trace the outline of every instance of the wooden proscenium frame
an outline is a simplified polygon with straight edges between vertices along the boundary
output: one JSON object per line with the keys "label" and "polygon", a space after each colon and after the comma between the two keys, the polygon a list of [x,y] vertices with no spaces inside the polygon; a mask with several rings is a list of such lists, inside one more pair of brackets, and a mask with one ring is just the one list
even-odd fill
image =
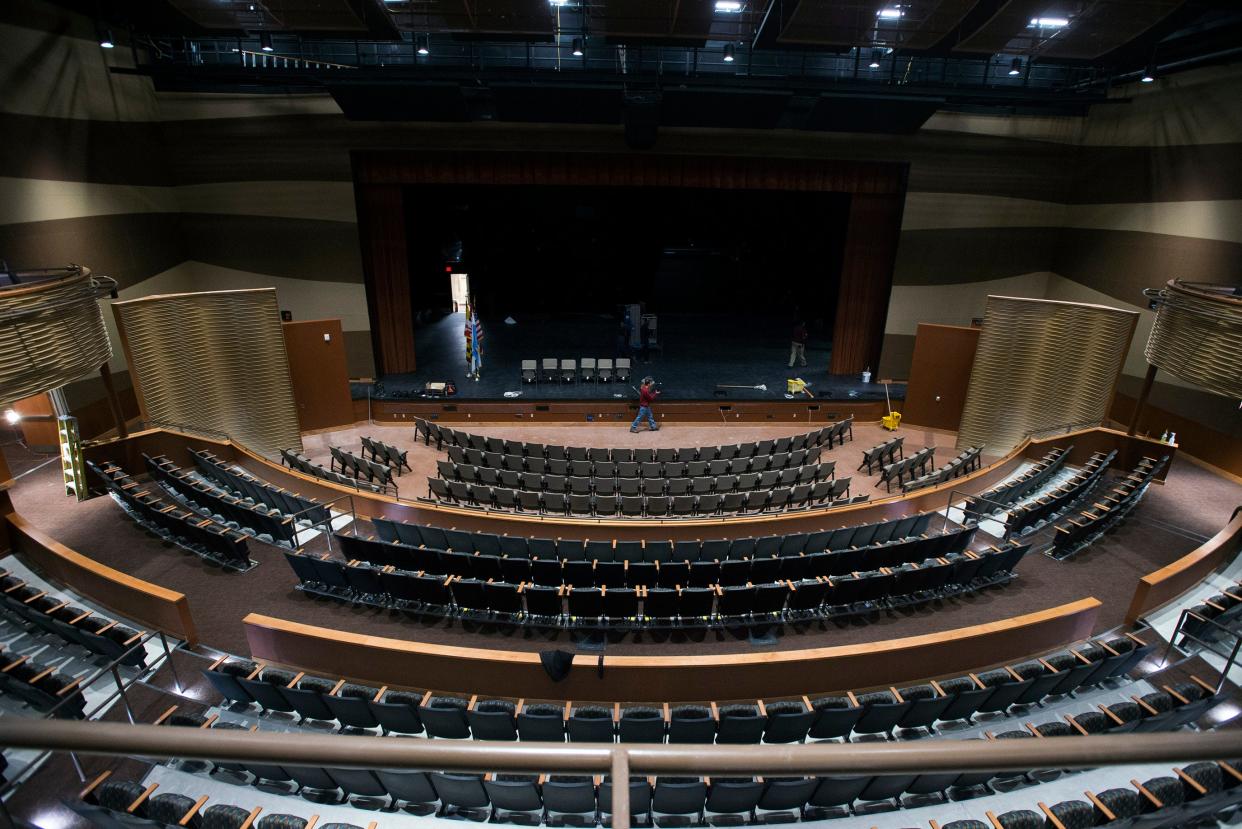
{"label": "wooden proscenium frame", "polygon": [[878,366],[906,191],[907,163],[637,154],[626,155],[465,151],[355,152],[352,156],[362,260],[377,373],[382,375],[416,370],[403,186],[417,184],[516,186],[526,185],[641,186],[701,189],[814,191],[850,194],[830,373],[850,374]]}

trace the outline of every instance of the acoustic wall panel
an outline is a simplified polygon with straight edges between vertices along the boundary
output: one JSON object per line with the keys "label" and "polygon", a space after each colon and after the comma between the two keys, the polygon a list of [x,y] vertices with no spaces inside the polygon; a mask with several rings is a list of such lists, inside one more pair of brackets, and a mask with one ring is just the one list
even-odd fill
{"label": "acoustic wall panel", "polygon": [[144,421],[221,433],[256,452],[275,457],[282,448],[301,447],[296,408],[275,289],[256,289],[151,296],[112,304]]}
{"label": "acoustic wall panel", "polygon": [[24,272],[25,283],[0,288],[0,405],[7,406],[18,400],[58,388],[97,369],[111,358],[111,350],[97,299],[115,287],[115,282],[107,278],[93,278],[89,268],[71,266],[63,269]]}
{"label": "acoustic wall panel", "polygon": [[1242,398],[1242,285],[1204,284],[1170,280],[1164,290],[1157,292],[1158,312],[1145,349],[1145,355],[1149,363],[1212,392],[1236,399]]}
{"label": "acoustic wall panel", "polygon": [[989,296],[958,435],[958,446],[985,445],[991,454],[1005,453],[1033,433],[1099,423],[1105,419],[1139,314],[1098,305],[1013,297]]}

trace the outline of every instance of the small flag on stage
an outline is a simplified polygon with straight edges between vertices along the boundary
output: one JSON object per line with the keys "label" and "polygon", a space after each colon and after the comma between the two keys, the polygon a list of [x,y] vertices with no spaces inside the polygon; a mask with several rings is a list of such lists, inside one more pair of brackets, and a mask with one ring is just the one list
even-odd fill
{"label": "small flag on stage", "polygon": [[464,332],[466,344],[466,358],[469,369],[469,373],[478,379],[482,363],[482,355],[483,330],[481,321],[471,302],[467,303]]}

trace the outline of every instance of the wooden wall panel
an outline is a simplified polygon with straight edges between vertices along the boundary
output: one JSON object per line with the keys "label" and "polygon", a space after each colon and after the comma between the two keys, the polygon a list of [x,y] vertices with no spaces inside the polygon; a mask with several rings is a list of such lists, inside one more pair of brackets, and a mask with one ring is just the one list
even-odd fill
{"label": "wooden wall panel", "polygon": [[[57,422],[53,419],[24,419],[20,424],[20,430],[27,445],[33,448],[59,447],[59,438]],[[45,392],[14,402],[11,407],[25,418],[55,416],[55,412],[49,393]]]}
{"label": "wooden wall panel", "polygon": [[1132,624],[1153,610],[1175,599],[1183,593],[1195,587],[1222,564],[1233,560],[1242,548],[1242,513],[1234,513],[1233,520],[1208,541],[1181,558],[1160,569],[1141,577],[1126,616],[1126,623]]}
{"label": "wooden wall panel", "polygon": [[355,186],[356,203],[364,277],[377,375],[411,372],[416,369],[412,296],[408,262],[406,228],[402,188],[399,184],[359,184]]}
{"label": "wooden wall panel", "polygon": [[904,423],[952,431],[959,428],[980,333],[980,328],[920,323],[917,330],[911,367],[904,403],[901,408]]}
{"label": "wooden wall panel", "polygon": [[153,629],[161,630],[185,641],[191,646],[197,644],[198,636],[185,595],[129,575],[97,562],[65,546],[43,533],[15,512],[2,519],[9,529],[14,549],[46,576],[104,607]]}
{"label": "wooden wall panel", "polygon": [[856,193],[851,196],[834,330],[830,374],[854,374],[868,368],[874,372],[879,365],[901,222],[903,199],[901,195],[877,195]]}
{"label": "wooden wall panel", "polygon": [[980,444],[993,452],[1006,451],[1021,442],[1033,432],[1076,424],[1099,424],[1105,420],[1139,315],[1134,312],[1097,305],[1013,297],[989,296],[958,436],[958,448]]}
{"label": "wooden wall panel", "polygon": [[304,432],[348,425],[354,422],[342,326],[339,319],[284,322],[283,330],[292,386],[300,428]]}
{"label": "wooden wall panel", "polygon": [[258,452],[275,456],[281,448],[302,447],[275,289],[270,288],[151,296],[112,304],[144,420],[222,432]]}
{"label": "wooden wall panel", "polygon": [[537,653],[433,645],[352,633],[250,613],[243,621],[252,656],[301,670],[377,684],[412,681],[422,688],[466,694],[605,702],[668,702],[769,698],[893,685],[1015,661],[1091,636],[1101,602],[1089,597],[1067,604],[995,622],[931,634],[855,645],[789,651],[709,656],[619,656],[575,654],[570,674],[555,684],[544,671]]}

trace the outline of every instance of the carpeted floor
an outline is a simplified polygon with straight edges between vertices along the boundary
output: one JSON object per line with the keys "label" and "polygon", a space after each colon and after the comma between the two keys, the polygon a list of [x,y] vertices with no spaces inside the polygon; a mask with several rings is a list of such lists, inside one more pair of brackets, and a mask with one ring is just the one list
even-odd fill
{"label": "carpeted floor", "polygon": [[[606,644],[610,653],[643,654],[725,653],[849,644],[932,632],[996,620],[1093,595],[1106,603],[1099,624],[1101,630],[1120,624],[1138,577],[1181,556],[1223,526],[1233,508],[1242,502],[1242,487],[1185,460],[1176,461],[1165,486],[1153,486],[1135,512],[1116,531],[1067,563],[1030,555],[1019,567],[1019,578],[1009,586],[925,608],[847,625],[817,624],[805,629],[781,628],[772,639],[757,641],[725,631],[661,637],[647,635]],[[130,522],[110,498],[98,498],[80,505],[64,497],[57,466],[52,464],[22,478],[12,493],[18,512],[72,548],[123,571],[186,593],[204,644],[240,654],[247,651],[241,619],[252,610],[301,622],[375,635],[457,645],[540,651],[553,641],[565,647],[575,646],[571,635],[472,627],[453,622],[423,622],[376,610],[349,608],[335,601],[310,599],[294,589],[296,580],[278,548],[253,542],[252,555],[261,565],[242,575],[221,570],[177,547],[163,544]],[[650,445],[690,445],[724,440],[723,429],[664,429],[656,436],[608,433],[608,439],[646,438]],[[488,432],[545,441],[552,433],[569,443],[586,440],[597,427],[488,428]],[[728,430],[729,441],[790,431],[775,425]],[[845,449],[851,457],[870,444],[864,433]],[[906,434],[913,443],[949,441],[942,436]]]}

